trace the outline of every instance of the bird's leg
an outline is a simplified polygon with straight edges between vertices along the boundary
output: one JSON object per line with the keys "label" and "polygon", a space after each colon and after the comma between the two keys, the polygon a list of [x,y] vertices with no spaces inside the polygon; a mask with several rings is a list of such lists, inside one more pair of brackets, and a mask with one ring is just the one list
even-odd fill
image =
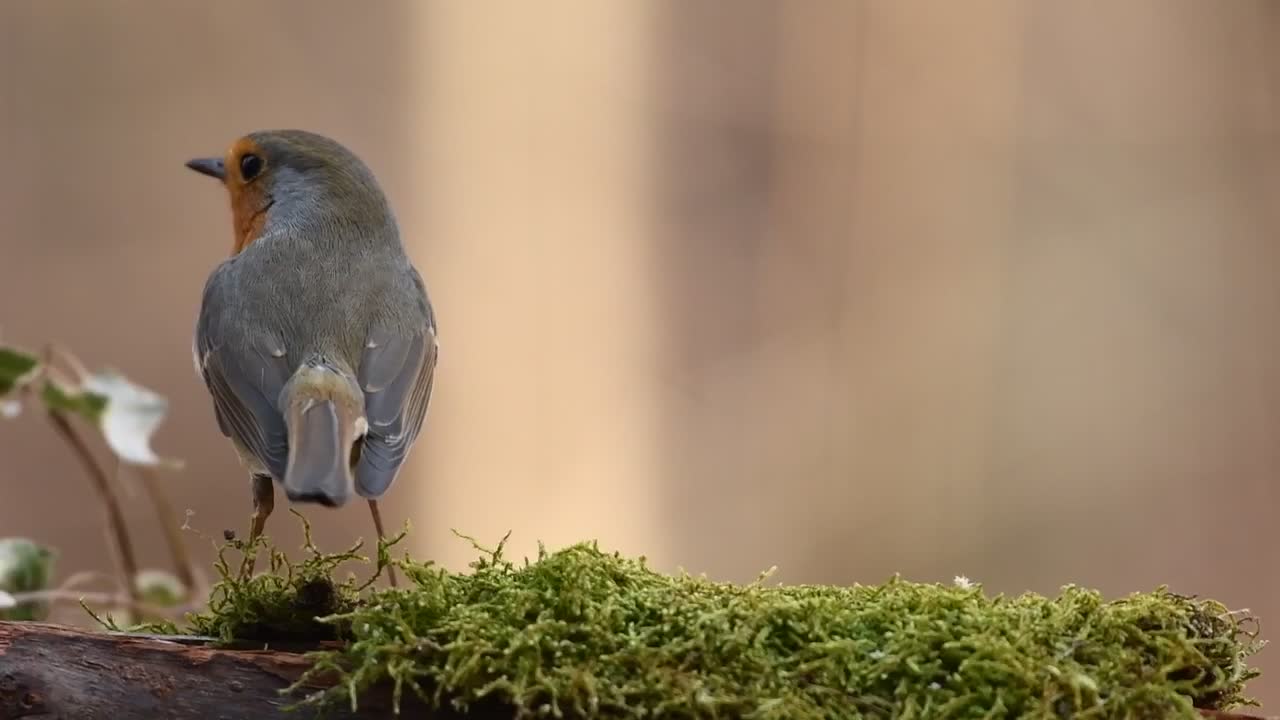
{"label": "bird's leg", "polygon": [[[384,529],[376,499],[369,499],[368,503],[374,523],[378,538],[380,542],[385,539]],[[397,579],[394,567],[390,566],[387,567],[389,583],[392,588],[397,588]]]}
{"label": "bird's leg", "polygon": [[266,520],[272,512],[274,507],[274,489],[272,477],[263,475],[252,475],[251,480],[254,508],[249,539],[249,548],[241,568],[241,578],[249,578],[253,573],[256,557],[256,548],[252,547],[256,540],[263,532]]}

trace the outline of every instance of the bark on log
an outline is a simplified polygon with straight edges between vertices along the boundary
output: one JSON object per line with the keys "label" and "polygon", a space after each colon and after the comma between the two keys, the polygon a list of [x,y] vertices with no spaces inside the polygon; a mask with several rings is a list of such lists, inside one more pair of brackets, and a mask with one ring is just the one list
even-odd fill
{"label": "bark on log", "polygon": [[[0,720],[29,717],[62,720],[260,720],[320,717],[316,712],[284,711],[301,697],[282,696],[279,691],[293,683],[309,667],[300,653],[280,650],[216,650],[199,641],[132,634],[92,632],[70,627],[39,623],[0,622]],[[330,711],[324,717],[358,720],[392,718],[389,693],[374,693],[361,700],[359,711]],[[457,714],[430,714],[409,692],[402,700],[402,718],[459,719]]]}
{"label": "bark on log", "polygon": [[[208,639],[96,632],[45,623],[0,622],[0,720],[31,717],[47,720],[261,720],[322,717],[311,710],[285,712],[285,708],[301,698],[282,696],[280,691],[298,679],[308,666],[301,654],[303,648],[260,650],[208,648]],[[428,720],[485,720],[511,717],[510,709],[490,708],[461,715],[454,713],[431,713],[408,692],[402,699],[401,717]],[[350,720],[392,719],[390,693],[382,690],[362,697],[358,712],[331,709],[323,717]],[[1205,711],[1204,716],[1218,720],[1255,720],[1262,716]]]}

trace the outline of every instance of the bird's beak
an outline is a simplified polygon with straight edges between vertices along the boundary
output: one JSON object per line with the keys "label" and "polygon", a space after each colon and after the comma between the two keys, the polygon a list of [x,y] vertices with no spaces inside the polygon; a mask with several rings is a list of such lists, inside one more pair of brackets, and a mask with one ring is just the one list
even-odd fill
{"label": "bird's beak", "polygon": [[222,180],[225,179],[225,172],[224,163],[221,158],[200,158],[187,161],[185,166],[199,173]]}

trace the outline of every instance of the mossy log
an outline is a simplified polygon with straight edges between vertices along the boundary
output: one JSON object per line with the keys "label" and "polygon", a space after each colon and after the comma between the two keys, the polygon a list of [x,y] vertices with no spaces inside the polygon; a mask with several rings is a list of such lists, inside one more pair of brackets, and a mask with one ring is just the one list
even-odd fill
{"label": "mossy log", "polygon": [[[321,714],[316,708],[285,709],[302,698],[281,693],[298,680],[309,666],[302,645],[286,649],[214,649],[211,638],[94,632],[67,626],[29,622],[0,622],[0,720],[29,717],[89,720],[151,720],[155,718],[236,720],[315,717]],[[363,695],[358,711],[330,707],[323,717],[350,720],[392,717],[389,690]],[[462,714],[429,710],[408,695],[401,703],[401,717],[449,720],[510,717],[510,708]],[[1260,720],[1262,716],[1203,710],[1203,716],[1220,720]],[[310,689],[324,690],[323,681],[317,681]]]}
{"label": "mossy log", "polygon": [[[288,649],[216,649],[209,646],[211,639],[90,631],[67,626],[28,622],[0,622],[0,720],[20,718],[95,720],[260,720],[319,717],[318,709],[305,707],[285,711],[302,697],[282,695],[281,691],[296,681],[309,666],[301,646]],[[358,712],[329,707],[324,718],[360,719],[391,718],[389,691],[364,694]],[[409,696],[401,702],[401,717],[461,720],[459,715],[427,710]],[[487,717],[469,713],[466,718]],[[313,689],[324,689],[318,681]]]}
{"label": "mossy log", "polygon": [[[316,709],[285,709],[301,698],[282,695],[282,690],[296,681],[309,666],[299,646],[289,649],[214,649],[209,638],[94,632],[66,626],[27,622],[0,622],[0,720],[9,720],[23,717],[129,720],[173,719],[260,720],[315,717]],[[324,717],[338,719],[392,718],[389,691],[364,694],[358,712],[330,707]],[[402,702],[401,717],[458,720],[481,717],[510,717],[510,709],[463,715],[428,710],[407,695]],[[1202,710],[1204,717],[1226,720],[1256,719],[1262,716]],[[317,682],[313,689],[323,689],[323,683]]]}
{"label": "mossy log", "polygon": [[[559,717],[569,720],[734,720],[831,720],[847,718],[1136,718],[1257,717],[1228,713],[1252,706],[1244,688],[1259,672],[1247,661],[1261,646],[1254,618],[1214,602],[1157,590],[1106,602],[1098,592],[1067,585],[1058,596],[990,596],[962,577],[951,585],[912,583],[896,577],[879,585],[740,585],[656,572],[637,560],[581,543],[518,565],[487,549],[464,575],[425,562],[399,561],[406,583],[398,589],[378,589],[352,575],[337,582],[337,566],[357,555],[321,553],[307,538],[308,558],[296,563],[272,549],[270,571],[242,578],[219,553],[220,577],[205,610],[174,621],[122,628],[106,617],[99,633],[42,624],[0,624],[0,717],[224,719],[289,717],[378,718],[463,719]],[[379,546],[378,571],[391,561],[389,550]]]}

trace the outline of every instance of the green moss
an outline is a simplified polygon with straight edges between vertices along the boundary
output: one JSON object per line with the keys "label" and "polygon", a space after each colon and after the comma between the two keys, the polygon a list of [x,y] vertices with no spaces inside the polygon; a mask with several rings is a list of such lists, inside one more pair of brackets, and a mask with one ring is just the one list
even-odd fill
{"label": "green moss", "polygon": [[[225,573],[209,612],[192,618],[188,631],[229,638],[335,638],[345,641],[337,650],[313,653],[315,676],[337,674],[332,691],[309,699],[357,704],[362,693],[375,684],[392,684],[397,695],[416,693],[433,706],[459,709],[506,706],[516,715],[585,718],[761,718],[1197,717],[1195,708],[1225,708],[1248,703],[1243,684],[1257,674],[1246,661],[1261,645],[1245,620],[1216,602],[1183,597],[1162,589],[1108,602],[1091,590],[1068,586],[1057,596],[986,597],[980,588],[911,583],[895,578],[881,585],[844,587],[737,585],[653,572],[640,560],[602,552],[593,544],[580,544],[518,564],[503,559],[501,549],[486,551],[467,574],[454,574],[427,563],[395,560],[410,582],[398,590],[362,589],[353,578],[338,584],[329,579],[338,564],[355,557],[355,551],[327,557],[316,550],[298,566],[273,553],[272,572],[242,582]],[[388,544],[379,547],[379,568],[391,562]]]}
{"label": "green moss", "polygon": [[[339,567],[351,561],[367,561],[359,553],[359,542],[346,552],[329,554],[321,552],[312,541],[309,525],[295,509],[290,511],[303,522],[305,560],[293,563],[278,549],[269,546],[265,535],[252,543],[230,537],[220,549],[215,569],[222,580],[214,587],[205,612],[187,615],[187,626],[180,628],[172,623],[149,623],[132,628],[139,631],[163,633],[184,633],[213,637],[228,643],[259,642],[263,644],[309,642],[341,639],[350,636],[346,624],[333,616],[351,612],[357,608],[361,593],[371,586],[390,562],[389,548],[404,538],[404,532],[380,545],[376,571],[367,581],[359,582],[352,576],[342,582],[334,579]],[[236,571],[241,563],[233,563],[228,555],[257,554],[265,548],[270,570],[246,578]]]}

